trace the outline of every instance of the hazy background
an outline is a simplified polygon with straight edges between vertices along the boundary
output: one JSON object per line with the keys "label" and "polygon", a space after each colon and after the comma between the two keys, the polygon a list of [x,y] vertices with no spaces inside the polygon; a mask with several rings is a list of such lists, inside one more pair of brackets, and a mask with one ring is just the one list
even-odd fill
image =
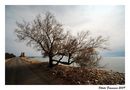
{"label": "hazy background", "polygon": [[50,6],[46,5],[40,6],[12,6],[6,5],[5,12],[5,30],[6,28],[5,35],[5,51],[11,53],[13,53],[17,55],[20,55],[21,52],[25,52],[27,54],[25,55],[36,56],[40,56],[40,52],[38,52],[32,48],[31,47],[27,47],[25,42],[20,42],[16,41],[17,38],[14,32],[14,31],[16,27],[16,21],[21,22],[24,20],[28,21],[32,21],[36,16],[36,15],[44,13],[47,11],[51,12],[55,15],[57,20],[64,25],[65,30],[70,30],[75,36],[76,32],[78,32],[82,30],[89,30],[92,34],[94,36],[101,35],[105,37],[109,37],[109,46],[111,50],[109,51],[101,52],[103,56],[115,56],[115,57],[119,56],[121,57],[125,55],[125,7],[121,5],[113,6],[109,6],[87,5],[75,6],[77,5],[71,6],[67,5],[67,6],[60,5],[56,6]]}

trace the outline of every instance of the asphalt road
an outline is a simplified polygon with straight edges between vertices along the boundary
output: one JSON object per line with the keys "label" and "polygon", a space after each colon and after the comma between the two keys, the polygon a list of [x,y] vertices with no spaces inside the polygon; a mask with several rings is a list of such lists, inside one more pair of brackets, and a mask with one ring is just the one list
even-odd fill
{"label": "asphalt road", "polygon": [[44,84],[47,82],[43,82],[45,81],[39,77],[36,73],[32,72],[28,65],[28,64],[25,63],[25,61],[17,57],[15,58],[13,58],[7,61],[5,65],[5,84],[8,85],[26,85],[30,84],[28,85],[32,84],[30,85],[35,84],[33,85],[38,84]]}

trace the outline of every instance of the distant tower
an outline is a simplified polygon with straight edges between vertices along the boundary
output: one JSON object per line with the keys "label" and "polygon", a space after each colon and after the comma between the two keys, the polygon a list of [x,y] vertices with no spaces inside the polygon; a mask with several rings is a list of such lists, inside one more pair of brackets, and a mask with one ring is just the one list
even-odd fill
{"label": "distant tower", "polygon": [[25,57],[25,53],[23,52],[22,51],[20,57]]}

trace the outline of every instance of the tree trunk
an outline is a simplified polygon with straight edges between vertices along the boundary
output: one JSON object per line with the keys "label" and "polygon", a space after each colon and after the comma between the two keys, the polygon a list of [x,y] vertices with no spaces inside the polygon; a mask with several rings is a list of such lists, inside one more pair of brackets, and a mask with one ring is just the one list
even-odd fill
{"label": "tree trunk", "polygon": [[49,65],[48,65],[50,68],[53,67],[53,63],[52,56],[49,55]]}
{"label": "tree trunk", "polygon": [[69,52],[68,61],[68,65],[70,62],[71,54]]}

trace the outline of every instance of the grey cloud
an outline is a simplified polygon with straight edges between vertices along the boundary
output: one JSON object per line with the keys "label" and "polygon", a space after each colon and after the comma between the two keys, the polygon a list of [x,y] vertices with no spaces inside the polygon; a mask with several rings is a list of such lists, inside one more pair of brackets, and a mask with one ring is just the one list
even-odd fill
{"label": "grey cloud", "polygon": [[6,28],[5,32],[6,38],[6,51],[11,52],[16,51],[13,53],[19,53],[24,49],[22,48],[26,49],[27,54],[30,55],[40,55],[40,52],[36,52],[33,48],[27,47],[25,43],[19,43],[15,41],[16,37],[14,31],[16,27],[16,21],[21,22],[22,22],[23,19],[27,21],[29,21],[33,20],[36,16],[37,15],[41,13],[46,13],[44,12],[49,11],[53,13],[56,17],[56,19],[64,25],[65,29],[69,28],[68,29],[73,33],[75,33],[82,30],[90,30],[94,36],[98,35],[109,36],[110,38],[110,47],[111,49],[120,51],[120,49],[126,51],[124,50],[125,44],[125,7],[120,5],[116,6],[101,6],[87,5],[89,6],[82,5],[76,6],[78,5],[51,5],[32,5],[34,6],[26,5],[28,6],[24,5],[18,5],[10,6],[12,5],[7,5],[6,8],[5,13],[6,11],[5,19],[6,17]]}

